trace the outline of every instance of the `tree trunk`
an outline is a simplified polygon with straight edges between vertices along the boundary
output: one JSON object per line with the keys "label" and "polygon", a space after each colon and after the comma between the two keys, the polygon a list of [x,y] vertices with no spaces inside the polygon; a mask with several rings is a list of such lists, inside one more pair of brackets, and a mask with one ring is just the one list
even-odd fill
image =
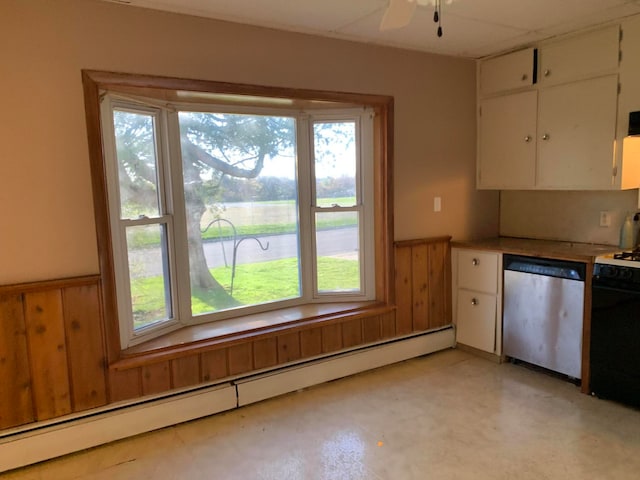
{"label": "tree trunk", "polygon": [[189,250],[189,257],[190,279],[192,292],[197,289],[216,293],[215,297],[220,299],[223,304],[214,306],[218,309],[233,306],[237,306],[238,302],[233,299],[226,291],[222,285],[213,277],[208,267],[204,251],[201,230],[201,219],[206,210],[205,204],[199,196],[194,192],[192,188],[185,186],[186,213],[188,246]]}

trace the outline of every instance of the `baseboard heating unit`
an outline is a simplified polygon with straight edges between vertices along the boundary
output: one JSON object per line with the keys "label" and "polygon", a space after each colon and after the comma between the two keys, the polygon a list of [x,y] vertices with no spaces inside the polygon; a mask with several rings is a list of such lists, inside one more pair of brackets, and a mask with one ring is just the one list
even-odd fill
{"label": "baseboard heating unit", "polygon": [[40,422],[0,433],[0,472],[10,470],[136,435],[229,410],[329,381],[453,347],[455,342],[453,328],[448,328],[398,339],[304,362],[229,380],[222,383],[176,393],[160,398],[151,398],[133,403],[113,405],[45,422]]}

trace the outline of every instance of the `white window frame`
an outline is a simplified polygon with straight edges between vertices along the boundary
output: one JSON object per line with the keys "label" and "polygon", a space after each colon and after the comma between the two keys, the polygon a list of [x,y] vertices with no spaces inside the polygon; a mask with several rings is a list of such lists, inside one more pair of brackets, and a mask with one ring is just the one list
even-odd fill
{"label": "white window frame", "polygon": [[[105,93],[102,97],[102,122],[109,214],[111,228],[121,349],[127,348],[187,325],[231,318],[308,303],[363,301],[375,299],[374,192],[373,111],[363,107],[343,109],[303,111],[289,109],[203,104],[166,104],[153,99],[124,98],[116,93]],[[178,111],[190,111],[285,116],[295,118],[296,124],[297,184],[298,194],[301,276],[302,289],[301,296],[295,299],[193,316],[191,310],[191,295],[182,174],[182,165],[178,116]],[[162,224],[167,223],[169,263],[173,318],[135,331],[133,325],[126,239],[126,225],[158,224],[159,219],[120,220],[119,187],[113,120],[113,109],[151,114],[156,118],[156,141]],[[358,203],[355,207],[322,208],[315,205],[315,179],[313,171],[313,124],[355,120],[356,126],[357,163],[356,174]],[[361,292],[317,292],[315,266],[315,211],[345,211],[345,209],[359,212],[359,246],[361,283]]]}

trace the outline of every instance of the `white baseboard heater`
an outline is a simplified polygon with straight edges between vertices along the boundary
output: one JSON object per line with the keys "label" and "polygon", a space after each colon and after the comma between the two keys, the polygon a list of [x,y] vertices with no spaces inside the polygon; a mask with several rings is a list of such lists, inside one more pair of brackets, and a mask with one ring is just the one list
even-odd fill
{"label": "white baseboard heater", "polygon": [[123,405],[109,406],[75,415],[30,425],[0,434],[0,472],[6,471],[129,437],[246,405],[322,383],[449,348],[454,347],[454,333],[452,327],[411,336],[297,364],[254,375],[239,378],[220,384],[158,398]]}

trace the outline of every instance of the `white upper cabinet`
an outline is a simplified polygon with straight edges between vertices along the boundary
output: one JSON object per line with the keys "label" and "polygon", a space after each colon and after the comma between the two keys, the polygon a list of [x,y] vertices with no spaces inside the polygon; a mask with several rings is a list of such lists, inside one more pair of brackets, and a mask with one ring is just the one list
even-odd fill
{"label": "white upper cabinet", "polygon": [[481,95],[485,96],[497,93],[530,86],[533,84],[534,76],[534,58],[535,52],[533,48],[526,49],[487,60],[480,65],[480,69],[479,78]]}
{"label": "white upper cabinet", "polygon": [[507,186],[511,188],[533,188],[535,184],[537,127],[536,123],[537,107],[537,91],[527,91],[510,95],[489,98],[481,102],[480,109],[478,157],[478,188],[503,188]]}
{"label": "white upper cabinet", "polygon": [[557,189],[565,188],[576,189],[610,189],[614,185],[615,173],[613,164],[617,105],[618,75],[600,77],[543,89],[539,93],[538,136],[538,186],[542,188]]}
{"label": "white upper cabinet", "polygon": [[[516,65],[530,49],[487,60],[479,65],[478,140],[477,187],[487,189],[520,189],[611,190],[625,188],[637,188],[640,184],[640,175],[632,180],[631,162],[620,162],[620,147],[623,137],[616,125],[620,120],[618,109],[620,62],[620,27],[616,25],[563,40],[543,43],[537,50],[538,60],[532,76],[538,80],[531,85],[516,89],[513,72],[517,71]],[[501,83],[494,78],[501,71],[511,75]]]}
{"label": "white upper cabinet", "polygon": [[538,73],[539,82],[541,86],[553,85],[615,71],[618,67],[619,57],[620,30],[618,24],[607,28],[540,47],[538,54],[538,60],[539,64]]}

